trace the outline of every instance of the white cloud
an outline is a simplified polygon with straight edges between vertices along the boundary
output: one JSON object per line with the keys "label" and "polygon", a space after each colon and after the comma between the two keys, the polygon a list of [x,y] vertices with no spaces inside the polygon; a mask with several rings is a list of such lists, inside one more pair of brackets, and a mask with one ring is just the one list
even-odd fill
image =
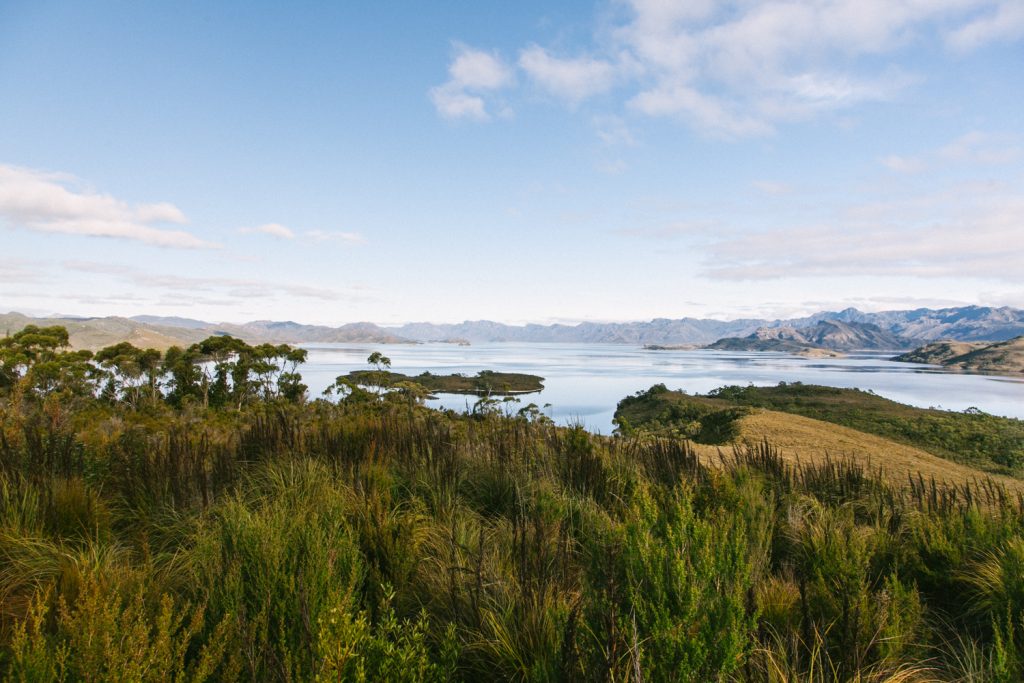
{"label": "white cloud", "polygon": [[605,92],[611,88],[616,77],[616,68],[609,62],[586,56],[566,59],[554,57],[541,47],[534,45],[520,51],[519,66],[535,81],[543,88],[557,97],[574,104],[594,95]]}
{"label": "white cloud", "polygon": [[188,220],[178,208],[168,203],[132,204],[105,194],[80,188],[74,178],[65,174],[48,173],[14,166],[0,164],[0,221],[12,227],[41,232],[125,239],[163,247],[186,248],[211,248],[216,246],[184,230],[158,227],[163,224],[185,224]]}
{"label": "white cloud", "polygon": [[947,37],[947,43],[953,48],[960,51],[968,51],[976,49],[990,42],[1014,40],[1024,35],[1024,4],[1019,0],[1002,0],[993,10],[950,32]]}
{"label": "white cloud", "polygon": [[286,297],[312,299],[327,301],[347,301],[352,299],[353,292],[293,283],[288,283],[251,279],[219,277],[196,277],[174,274],[158,273],[129,266],[88,261],[66,261],[62,265],[65,269],[83,273],[113,277],[137,287],[152,290],[164,296],[182,296],[213,295],[238,300],[262,299],[268,300]]}
{"label": "white cloud", "polygon": [[906,174],[920,173],[930,168],[940,168],[945,165],[972,165],[987,166],[1011,163],[1024,156],[1024,151],[1015,136],[1010,135],[977,131],[971,131],[946,144],[917,156],[888,155],[879,160],[882,165],[894,172]]}
{"label": "white cloud", "polygon": [[250,228],[241,228],[239,232],[250,234],[256,233],[269,235],[285,239],[295,239],[295,232],[286,226],[276,223],[269,223]]}
{"label": "white cloud", "polygon": [[887,53],[903,45],[917,26],[963,0],[917,3],[912,0],[845,0],[797,3],[779,0],[755,3],[698,3],[695,14],[671,11],[663,2],[631,1],[631,19],[615,33],[619,47],[626,49],[643,65],[646,79],[639,81],[640,91],[630,100],[633,107],[651,116],[680,116],[707,132],[731,137],[770,133],[776,123],[807,117],[867,101],[888,99],[913,80],[894,68],[870,75],[857,67],[856,58]]}
{"label": "white cloud", "polygon": [[270,223],[250,228],[241,228],[239,232],[247,234],[265,234],[284,239],[293,240],[301,236],[305,241],[316,243],[336,242],[350,244],[364,244],[366,240],[361,234],[353,232],[332,231],[317,229],[304,231],[299,234],[289,227],[276,223]]}
{"label": "white cloud", "polygon": [[938,155],[947,161],[966,162],[988,165],[1008,163],[1020,158],[1022,151],[1020,147],[1014,144],[1015,140],[1008,136],[991,134],[979,131],[971,131],[944,146],[938,150]]}
{"label": "white cloud", "polygon": [[[919,78],[898,68],[901,51],[926,41],[941,42],[957,50],[973,49],[994,41],[1024,37],[1024,3],[1020,0],[708,0],[618,0],[610,21],[576,54],[555,56],[546,48],[535,44],[522,48],[517,65],[538,85],[572,105],[617,86],[629,87],[628,106],[646,115],[679,118],[710,134],[729,138],[770,134],[778,124],[851,108],[864,102],[891,100]],[[514,79],[506,66],[492,54],[463,47],[449,69],[450,81],[430,91],[439,113],[450,118],[489,119],[485,93],[511,86]]]}
{"label": "white cloud", "polygon": [[465,89],[476,89],[491,90],[503,87],[511,83],[512,79],[512,73],[499,57],[494,54],[458,45],[458,53],[449,68],[450,81]]}
{"label": "white cloud", "polygon": [[661,116],[672,115],[686,119],[695,127],[711,134],[729,138],[769,133],[771,126],[759,119],[742,113],[726,100],[702,93],[696,89],[682,84],[665,84],[640,93],[630,100],[628,104],[634,109],[651,116]]}
{"label": "white cloud", "polygon": [[1024,197],[995,185],[971,184],[947,188],[934,194],[915,196],[899,200],[870,201],[847,207],[827,221],[740,234],[721,239],[709,247],[706,274],[713,278],[731,280],[755,280],[815,276],[893,276],[974,278],[1023,283],[1024,275],[1019,266],[1024,260]]}
{"label": "white cloud", "polygon": [[499,90],[512,84],[514,80],[513,71],[496,54],[476,49],[460,44],[455,44],[457,53],[449,68],[449,79],[443,84],[432,88],[429,92],[430,98],[439,114],[448,119],[472,119],[481,121],[488,120],[490,116],[483,94]]}
{"label": "white cloud", "polygon": [[617,116],[609,116],[605,115],[594,117],[593,124],[597,136],[604,144],[611,147],[618,146],[633,147],[638,143],[631,130],[624,120]]}
{"label": "white cloud", "polygon": [[439,114],[448,119],[457,119],[464,118],[484,121],[490,118],[483,98],[475,95],[471,95],[449,84],[431,89],[430,96],[432,101]]}

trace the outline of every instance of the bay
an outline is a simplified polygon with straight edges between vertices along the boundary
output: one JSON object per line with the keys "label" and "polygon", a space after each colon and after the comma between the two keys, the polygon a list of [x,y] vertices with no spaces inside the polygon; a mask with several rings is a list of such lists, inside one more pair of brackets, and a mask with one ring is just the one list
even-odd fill
{"label": "bay", "polygon": [[[509,405],[513,411],[531,402],[544,407],[544,412],[560,424],[581,423],[591,431],[609,434],[613,430],[612,417],[618,400],[658,383],[692,393],[703,393],[724,385],[775,385],[782,381],[870,390],[886,398],[911,405],[961,411],[973,407],[992,414],[1024,419],[1024,378],[956,373],[935,366],[890,362],[891,354],[861,353],[839,358],[809,358],[769,352],[748,353],[707,350],[652,351],[636,346],[614,344],[496,343],[463,346],[441,343],[411,345],[335,344],[307,344],[308,361],[300,370],[314,398],[339,375],[368,367],[365,360],[375,350],[391,358],[393,371],[414,375],[427,371],[439,374],[462,373],[471,375],[483,370],[537,374],[545,378],[543,392],[518,397],[521,403]],[[435,407],[468,410],[476,400],[474,396],[444,395],[428,403]]]}

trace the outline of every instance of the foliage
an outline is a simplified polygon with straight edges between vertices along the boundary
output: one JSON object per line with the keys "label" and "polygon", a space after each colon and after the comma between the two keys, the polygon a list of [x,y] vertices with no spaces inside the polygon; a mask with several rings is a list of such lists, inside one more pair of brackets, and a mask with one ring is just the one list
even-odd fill
{"label": "foliage", "polygon": [[617,407],[614,420],[620,434],[629,435],[640,432],[662,436],[680,437],[707,444],[724,444],[732,441],[740,435],[737,420],[748,413],[746,409],[726,406],[700,397],[693,397],[681,392],[670,392],[664,384],[658,384],[645,391],[641,391],[620,401]]}
{"label": "foliage", "polygon": [[724,387],[712,392],[708,396],[737,405],[783,411],[838,424],[912,445],[942,457],[974,466],[987,471],[1018,474],[1024,466],[1024,421],[990,415],[973,408],[962,412],[916,408],[888,400],[867,391],[802,384],[798,383],[781,383],[773,387]]}
{"label": "foliage", "polygon": [[357,370],[337,378],[337,382],[343,382],[350,385],[357,385],[390,388],[404,382],[414,383],[430,393],[444,393],[482,395],[502,395],[537,392],[543,389],[543,378],[534,375],[518,373],[505,373],[485,370],[472,377],[457,374],[447,375],[438,375],[427,372],[414,376],[383,370]]}
{"label": "foliage", "polygon": [[[258,351],[225,337],[168,353],[159,361],[155,402],[146,369],[133,376],[140,356],[124,346],[85,364],[118,373],[117,391],[76,393],[69,384],[43,395],[27,380],[36,364],[63,354],[60,333],[29,333],[3,346],[9,381],[0,391],[0,678],[13,680],[758,681],[1019,681],[1024,674],[1024,500],[990,481],[954,486],[925,481],[891,482],[853,462],[827,459],[787,465],[770,444],[737,447],[714,463],[702,461],[685,439],[640,433],[609,438],[549,423],[538,410],[484,409],[475,417],[429,410],[408,395],[347,392],[335,402],[290,400],[280,383],[301,359],[280,348]],[[701,420],[728,406],[721,398],[691,397]]]}
{"label": "foliage", "polygon": [[989,415],[975,409],[960,412],[916,408],[885,399],[872,393],[859,390],[811,385],[795,382],[769,387],[725,386],[703,395],[690,395],[680,391],[670,391],[662,384],[621,400],[614,415],[619,432],[625,434],[641,431],[662,435],[682,436],[701,443],[721,444],[731,442],[738,434],[737,420],[755,407],[795,414],[840,425],[917,447],[941,457],[970,465],[989,472],[1016,475],[1024,473],[1024,421]]}

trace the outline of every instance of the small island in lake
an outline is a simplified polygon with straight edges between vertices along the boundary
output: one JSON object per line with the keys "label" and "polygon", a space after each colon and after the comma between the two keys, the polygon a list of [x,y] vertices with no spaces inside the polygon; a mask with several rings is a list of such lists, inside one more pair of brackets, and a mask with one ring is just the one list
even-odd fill
{"label": "small island in lake", "polygon": [[367,370],[357,370],[340,377],[355,385],[392,387],[402,382],[412,382],[422,387],[432,394],[437,393],[484,395],[510,395],[534,393],[543,390],[543,377],[521,373],[508,373],[485,370],[472,377],[460,374],[438,375],[427,372],[414,376],[389,371]]}
{"label": "small island in lake", "polygon": [[701,345],[693,343],[686,344],[645,344],[642,350],[661,351],[690,351],[702,348]]}

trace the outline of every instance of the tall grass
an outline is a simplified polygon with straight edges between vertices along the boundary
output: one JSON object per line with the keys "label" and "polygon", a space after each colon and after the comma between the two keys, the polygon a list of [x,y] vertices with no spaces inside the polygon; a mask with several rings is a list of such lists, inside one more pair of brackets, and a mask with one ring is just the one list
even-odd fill
{"label": "tall grass", "polygon": [[579,427],[560,428],[525,416],[446,414],[403,403],[254,403],[239,410],[157,406],[130,410],[78,400],[71,405],[4,407],[0,420],[0,677],[25,680],[204,680],[829,681],[1022,680],[1024,672],[1024,503],[987,480],[957,487],[919,478],[893,483],[874,470],[840,458],[788,465],[768,442],[740,447],[703,462],[684,440],[648,437],[595,437]]}

